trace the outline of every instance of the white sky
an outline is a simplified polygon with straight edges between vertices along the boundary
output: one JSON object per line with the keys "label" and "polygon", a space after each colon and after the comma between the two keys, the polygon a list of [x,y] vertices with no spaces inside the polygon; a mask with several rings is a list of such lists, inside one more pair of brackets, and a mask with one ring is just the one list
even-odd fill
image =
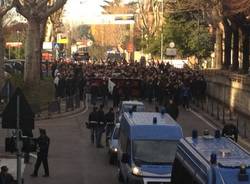
{"label": "white sky", "polygon": [[[82,19],[87,20],[91,20],[101,15],[102,10],[103,9],[99,6],[104,4],[104,0],[68,0],[66,5],[65,6],[65,16],[66,20],[74,21],[78,21]],[[128,2],[132,0],[124,0],[124,2]],[[110,1],[112,0],[108,0]]]}

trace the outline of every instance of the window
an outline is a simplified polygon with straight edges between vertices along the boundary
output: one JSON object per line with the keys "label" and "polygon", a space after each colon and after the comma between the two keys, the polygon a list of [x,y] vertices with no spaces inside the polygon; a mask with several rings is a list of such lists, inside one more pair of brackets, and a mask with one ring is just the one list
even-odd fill
{"label": "window", "polygon": [[157,140],[149,141],[141,140],[137,140],[133,142],[133,157],[136,164],[143,164],[143,162],[147,163],[156,164],[162,164],[173,163],[177,147],[178,142],[176,141],[171,141],[161,140],[163,141]]}

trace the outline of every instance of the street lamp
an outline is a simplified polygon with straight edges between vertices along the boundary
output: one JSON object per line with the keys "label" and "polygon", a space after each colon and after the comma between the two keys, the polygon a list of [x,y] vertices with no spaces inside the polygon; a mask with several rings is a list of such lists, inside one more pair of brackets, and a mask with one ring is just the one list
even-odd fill
{"label": "street lamp", "polygon": [[[16,31],[17,35],[17,40],[19,45],[20,39],[20,33],[22,33],[18,30]],[[18,53],[17,56],[19,60],[20,58],[20,49],[21,45],[19,46],[18,47]]]}

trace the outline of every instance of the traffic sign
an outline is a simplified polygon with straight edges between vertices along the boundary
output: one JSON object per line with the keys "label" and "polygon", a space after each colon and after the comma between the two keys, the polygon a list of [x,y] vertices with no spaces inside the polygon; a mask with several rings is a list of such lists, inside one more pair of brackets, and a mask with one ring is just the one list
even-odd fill
{"label": "traffic sign", "polygon": [[22,46],[22,42],[6,42],[6,47],[20,48]]}
{"label": "traffic sign", "polygon": [[128,43],[127,47],[127,51],[130,53],[132,53],[134,51],[134,47],[133,43]]}
{"label": "traffic sign", "polygon": [[19,106],[20,111],[19,115],[20,125],[20,129],[25,130],[34,129],[34,114],[22,91],[20,88],[17,88],[10,100],[8,104],[4,110],[2,114],[2,128],[5,129],[16,129],[17,127],[17,98],[19,95],[20,108]]}
{"label": "traffic sign", "polygon": [[167,48],[166,53],[167,56],[176,56],[177,54],[177,49],[175,48]]}

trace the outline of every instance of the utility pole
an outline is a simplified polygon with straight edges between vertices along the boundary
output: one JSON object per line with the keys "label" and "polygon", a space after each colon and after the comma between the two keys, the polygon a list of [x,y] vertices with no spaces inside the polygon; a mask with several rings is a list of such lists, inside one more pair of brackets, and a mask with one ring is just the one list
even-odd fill
{"label": "utility pole", "polygon": [[16,137],[17,141],[17,184],[22,184],[21,167],[21,153],[22,155],[21,149],[21,145],[20,138],[21,134],[20,125],[20,96],[17,96],[17,123]]}

